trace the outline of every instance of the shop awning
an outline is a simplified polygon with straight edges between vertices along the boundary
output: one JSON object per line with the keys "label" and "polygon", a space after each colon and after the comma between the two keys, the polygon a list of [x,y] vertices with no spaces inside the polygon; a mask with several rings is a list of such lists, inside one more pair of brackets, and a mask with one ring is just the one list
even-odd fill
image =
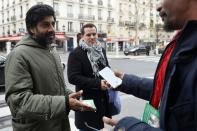
{"label": "shop awning", "polygon": [[[11,42],[16,41],[16,42],[21,40],[24,35],[12,35],[14,36],[10,36],[0,37],[0,42],[5,41],[5,42],[10,41]],[[67,38],[65,34],[61,32],[56,32],[55,37],[55,39],[59,41],[66,40],[67,40]]]}
{"label": "shop awning", "polygon": [[63,34],[56,34],[55,36],[56,40],[66,40],[66,36]]}
{"label": "shop awning", "polygon": [[23,36],[13,36],[11,37],[7,37],[10,39],[8,40],[12,42],[13,41],[17,41],[21,40]]}
{"label": "shop awning", "polygon": [[7,37],[0,37],[0,42],[4,41],[8,41],[10,39]]}

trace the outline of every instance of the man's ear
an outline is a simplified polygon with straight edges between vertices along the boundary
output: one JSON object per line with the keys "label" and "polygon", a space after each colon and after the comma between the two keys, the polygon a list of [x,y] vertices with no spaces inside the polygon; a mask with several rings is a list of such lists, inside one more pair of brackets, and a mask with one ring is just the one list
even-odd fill
{"label": "man's ear", "polygon": [[31,28],[29,29],[32,34],[35,34],[35,28]]}

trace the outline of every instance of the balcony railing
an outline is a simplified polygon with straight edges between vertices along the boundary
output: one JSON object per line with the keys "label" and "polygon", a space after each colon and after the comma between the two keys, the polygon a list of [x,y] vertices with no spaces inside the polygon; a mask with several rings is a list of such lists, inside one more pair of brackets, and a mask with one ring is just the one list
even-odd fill
{"label": "balcony railing", "polygon": [[79,14],[78,17],[80,19],[85,19],[85,16],[83,14]]}
{"label": "balcony railing", "polygon": [[92,0],[88,0],[88,3],[91,4],[92,4]]}
{"label": "balcony railing", "polygon": [[16,21],[16,16],[11,16],[11,21]]}
{"label": "balcony railing", "polygon": [[125,21],[125,26],[132,28],[133,28],[137,25],[135,24],[137,23],[129,21]]}
{"label": "balcony railing", "polygon": [[139,26],[140,29],[142,29],[146,28],[146,25],[144,23],[140,23]]}
{"label": "balcony railing", "polygon": [[110,4],[108,4],[108,8],[112,8],[112,5]]}
{"label": "balcony railing", "polygon": [[67,16],[69,18],[73,18],[74,15],[72,13],[68,13]]}
{"label": "balcony railing", "polygon": [[107,20],[108,23],[114,23],[114,18],[108,17]]}
{"label": "balcony railing", "polygon": [[102,16],[101,18],[99,15],[98,20],[102,20]]}
{"label": "balcony railing", "polygon": [[163,29],[163,25],[161,24],[157,24],[156,23],[155,28],[159,30],[162,29]]}
{"label": "balcony railing", "polygon": [[89,20],[94,20],[95,18],[95,16],[93,15],[88,15],[87,18]]}
{"label": "balcony railing", "polygon": [[95,16],[94,15],[90,15],[86,16],[82,14],[79,14],[78,17],[79,19],[88,20],[88,21],[91,20],[95,20]]}
{"label": "balcony railing", "polygon": [[123,21],[119,21],[119,26],[124,26],[125,25]]}
{"label": "balcony railing", "polygon": [[59,16],[60,15],[59,11],[56,10],[55,13],[56,16]]}
{"label": "balcony railing", "polygon": [[68,29],[69,34],[70,33],[73,33],[75,31],[72,29]]}
{"label": "balcony railing", "polygon": [[98,5],[101,6],[103,5],[103,1],[102,0],[98,0]]}

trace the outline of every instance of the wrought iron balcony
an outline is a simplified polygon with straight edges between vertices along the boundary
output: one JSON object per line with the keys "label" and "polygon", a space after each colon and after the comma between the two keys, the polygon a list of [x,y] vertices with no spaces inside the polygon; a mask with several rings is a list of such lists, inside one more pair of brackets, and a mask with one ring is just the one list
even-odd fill
{"label": "wrought iron balcony", "polygon": [[98,5],[102,6],[103,5],[103,1],[102,0],[98,0]]}
{"label": "wrought iron balcony", "polygon": [[108,23],[114,23],[114,18],[108,17],[107,20]]}
{"label": "wrought iron balcony", "polygon": [[135,28],[136,24],[135,22],[127,21],[125,21],[125,26],[132,28]]}
{"label": "wrought iron balcony", "polygon": [[16,21],[16,16],[11,16],[11,21]]}
{"label": "wrought iron balcony", "polygon": [[73,13],[68,13],[67,16],[69,18],[73,18],[74,14],[73,16]]}

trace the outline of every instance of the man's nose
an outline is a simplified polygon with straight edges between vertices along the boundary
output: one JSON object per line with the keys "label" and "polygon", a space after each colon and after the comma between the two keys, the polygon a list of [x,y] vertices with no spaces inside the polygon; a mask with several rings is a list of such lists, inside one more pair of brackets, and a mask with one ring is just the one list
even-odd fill
{"label": "man's nose", "polygon": [[53,31],[54,33],[55,29],[54,25],[51,24],[49,27],[48,31],[50,32]]}
{"label": "man's nose", "polygon": [[91,33],[91,38],[95,38],[96,37],[92,34]]}

